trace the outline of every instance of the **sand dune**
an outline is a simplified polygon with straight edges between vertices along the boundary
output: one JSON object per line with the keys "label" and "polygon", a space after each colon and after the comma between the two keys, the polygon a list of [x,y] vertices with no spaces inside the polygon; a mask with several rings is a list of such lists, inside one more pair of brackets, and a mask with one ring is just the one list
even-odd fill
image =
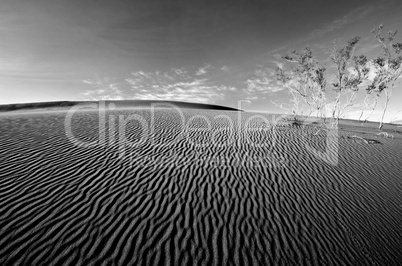
{"label": "sand dune", "polygon": [[[107,111],[105,138],[99,138],[99,118],[97,112],[77,112],[72,119],[71,132],[82,142],[98,141],[96,146],[88,148],[76,146],[65,136],[65,112],[24,113],[0,116],[1,129],[0,146],[0,265],[99,265],[153,265],[157,264],[178,265],[396,265],[402,261],[402,224],[401,133],[393,132],[394,138],[382,137],[362,127],[345,125],[339,133],[339,162],[335,166],[317,158],[305,148],[306,144],[317,150],[324,150],[326,133],[315,134],[315,126],[295,127],[282,123],[273,127],[271,114],[248,120],[254,113],[199,109],[182,109],[186,125],[191,128],[183,138],[183,119],[176,110],[162,109],[152,115],[148,107],[144,109]],[[125,145],[121,144],[119,115],[126,117],[134,114],[141,116],[150,127],[145,139],[141,132],[141,124],[134,120],[125,125]],[[367,144],[356,138],[346,137],[356,135],[378,140],[380,144]],[[209,126],[208,120],[213,130],[196,131]]]}
{"label": "sand dune", "polygon": [[[141,108],[149,108],[152,104],[161,105],[165,104],[172,105],[180,108],[193,109],[225,110],[230,111],[237,111],[237,109],[229,107],[217,105],[197,103],[186,102],[176,101],[163,101],[141,100],[110,100],[106,101],[103,101],[106,105],[110,103],[115,103],[117,107],[122,108],[134,108],[132,107]],[[21,110],[25,111],[30,110],[38,110],[43,111],[63,109],[68,109],[78,104],[89,104],[94,103],[98,104],[100,101],[57,101],[55,102],[44,102],[30,103],[8,104],[0,105],[0,112],[7,112]]]}

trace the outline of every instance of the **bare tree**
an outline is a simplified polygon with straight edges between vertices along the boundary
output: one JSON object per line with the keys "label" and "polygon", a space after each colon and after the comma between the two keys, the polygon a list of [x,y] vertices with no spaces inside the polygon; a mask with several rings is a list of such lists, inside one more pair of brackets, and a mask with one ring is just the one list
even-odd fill
{"label": "bare tree", "polygon": [[345,109],[353,105],[355,99],[359,91],[359,87],[362,83],[368,77],[369,69],[367,66],[368,61],[365,55],[354,56],[355,48],[361,37],[355,37],[348,40],[347,44],[339,48],[334,44],[331,55],[331,59],[336,68],[335,75],[335,80],[332,84],[336,93],[336,94],[332,116],[338,122]]}
{"label": "bare tree", "polygon": [[318,61],[314,58],[311,50],[307,47],[299,51],[295,50],[288,54],[282,57],[286,61],[293,64],[290,71],[285,72],[282,68],[277,68],[277,79],[283,83],[286,84],[292,97],[291,101],[293,105],[292,114],[295,115],[299,114],[303,115],[304,109],[308,107],[308,117],[315,111],[317,117],[321,117],[325,115],[324,111],[325,103],[325,94],[326,82],[324,74],[326,68],[319,66]]}
{"label": "bare tree", "polygon": [[401,53],[402,49],[402,43],[394,43],[394,39],[397,33],[397,30],[389,31],[387,38],[382,36],[381,31],[383,28],[382,23],[380,26],[376,27],[371,31],[374,35],[376,40],[382,45],[382,50],[379,56],[373,59],[373,63],[375,68],[375,76],[371,84],[367,87],[367,93],[376,92],[380,95],[384,90],[385,96],[385,103],[383,109],[382,115],[380,120],[379,129],[381,130],[383,126],[383,122],[384,118],[396,81],[400,76],[402,72],[402,57]]}
{"label": "bare tree", "polygon": [[372,91],[365,91],[367,92],[363,100],[362,109],[359,118],[358,122],[362,122],[362,118],[365,110],[368,109],[370,109],[371,110],[370,115],[369,115],[365,118],[363,122],[366,122],[372,115],[377,106],[380,95],[377,91],[377,93],[373,93]]}

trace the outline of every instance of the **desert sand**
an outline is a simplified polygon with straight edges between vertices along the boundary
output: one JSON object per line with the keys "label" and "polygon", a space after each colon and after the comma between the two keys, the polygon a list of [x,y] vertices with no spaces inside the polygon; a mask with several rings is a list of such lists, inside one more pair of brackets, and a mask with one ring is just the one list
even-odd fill
{"label": "desert sand", "polygon": [[[306,145],[318,151],[324,151],[328,134],[324,131],[317,132],[317,124],[296,126],[279,119],[280,115],[271,115],[210,108],[181,108],[181,113],[171,108],[161,108],[152,113],[148,106],[134,109],[120,108],[105,111],[105,129],[99,123],[100,112],[92,110],[78,110],[71,119],[71,132],[81,145],[72,142],[66,135],[66,110],[34,112],[30,110],[0,113],[0,265],[101,265],[195,265],[398,265],[402,260],[400,249],[402,245],[402,128],[387,124],[383,130],[388,133],[379,135],[375,123],[361,124],[355,121],[341,121],[338,136],[337,164],[322,160],[306,149]],[[144,120],[132,120],[122,125],[122,121],[130,115]],[[82,143],[95,143],[88,148]],[[144,123],[149,129],[143,133]]]}

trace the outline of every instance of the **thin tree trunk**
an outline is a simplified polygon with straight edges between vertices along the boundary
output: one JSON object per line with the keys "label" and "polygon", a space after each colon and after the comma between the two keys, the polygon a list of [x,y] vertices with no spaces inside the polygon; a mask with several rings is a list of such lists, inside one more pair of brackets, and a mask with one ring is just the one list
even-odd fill
{"label": "thin tree trunk", "polygon": [[336,100],[335,101],[334,108],[332,116],[334,118],[336,117],[336,113],[339,107],[338,107],[340,99],[340,95],[338,95]]}
{"label": "thin tree trunk", "polygon": [[383,121],[387,107],[390,99],[389,100],[389,95],[388,90],[385,91],[386,95],[386,99],[385,106],[383,110],[382,116],[380,121],[379,130],[381,130],[383,126]]}
{"label": "thin tree trunk", "polygon": [[361,122],[361,119],[364,113],[365,107],[366,109],[367,104],[366,99],[367,101],[367,93],[364,99],[364,107],[362,109],[361,113],[359,117],[359,120],[357,121]]}
{"label": "thin tree trunk", "polygon": [[361,119],[363,115],[364,111],[365,110],[362,110],[360,115],[358,121],[361,122]]}
{"label": "thin tree trunk", "polygon": [[373,107],[371,112],[369,116],[365,119],[365,123],[367,120],[368,119],[372,116],[372,115],[378,103],[378,97],[375,102],[374,107]]}

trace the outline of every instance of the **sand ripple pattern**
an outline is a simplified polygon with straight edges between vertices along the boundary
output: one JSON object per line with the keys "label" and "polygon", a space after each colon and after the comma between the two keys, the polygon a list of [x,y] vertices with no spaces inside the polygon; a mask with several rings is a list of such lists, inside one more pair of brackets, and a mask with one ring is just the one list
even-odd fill
{"label": "sand ripple pattern", "polygon": [[[402,260],[400,250],[402,243],[402,169],[400,157],[401,143],[391,140],[383,145],[369,147],[351,142],[346,138],[340,138],[339,164],[334,166],[317,159],[304,148],[306,144],[323,150],[326,136],[314,135],[315,130],[309,127],[295,128],[284,125],[275,127],[271,124],[276,118],[265,114],[250,120],[254,114],[224,111],[183,109],[183,117],[175,110],[163,109],[153,114],[147,109],[108,111],[106,118],[105,139],[99,138],[99,113],[87,111],[75,113],[71,131],[82,141],[98,141],[97,147],[87,148],[75,146],[67,139],[64,129],[65,112],[1,115],[0,165],[0,265],[291,265],[396,265]],[[141,124],[137,121],[127,122],[125,153],[121,156],[119,115],[126,117],[133,114],[140,115],[150,126],[146,140],[141,142]],[[183,136],[183,119],[191,129]]]}

